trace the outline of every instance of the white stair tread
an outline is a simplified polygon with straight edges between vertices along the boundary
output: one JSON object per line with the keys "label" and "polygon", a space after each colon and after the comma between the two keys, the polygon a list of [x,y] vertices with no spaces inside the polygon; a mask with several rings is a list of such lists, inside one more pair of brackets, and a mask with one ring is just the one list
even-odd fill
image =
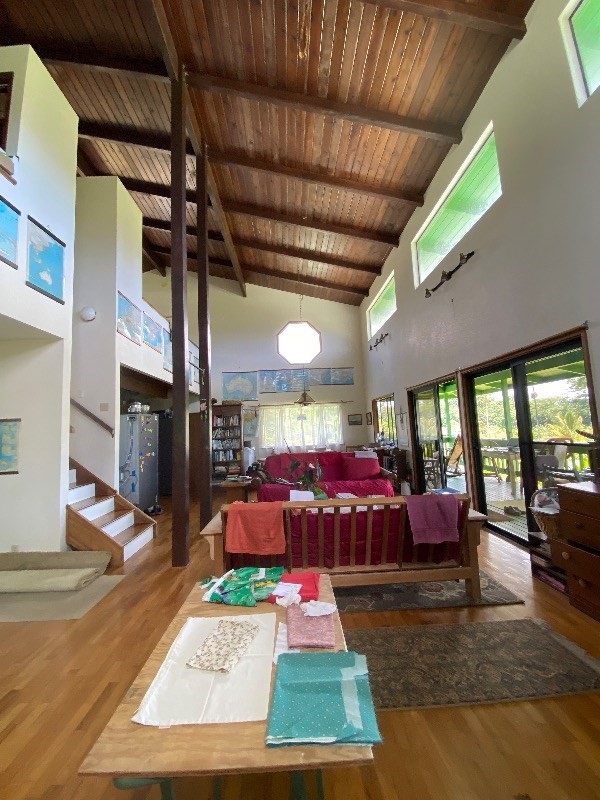
{"label": "white stair tread", "polygon": [[88,505],[78,510],[81,515],[82,516],[90,521],[96,522],[97,519],[106,514],[115,511],[115,500],[113,495],[108,497],[94,498],[95,502]]}
{"label": "white stair tread", "polygon": [[114,538],[135,523],[135,516],[134,511],[122,510],[119,512],[111,512],[115,515],[113,519],[99,525],[97,521],[93,523],[101,527],[102,531],[113,538]]}
{"label": "white stair tread", "polygon": [[69,488],[68,499],[69,504],[95,497],[96,493],[96,487],[95,483],[88,483],[86,484],[78,485]]}
{"label": "white stair tread", "polygon": [[121,542],[123,545],[123,553],[125,561],[153,540],[154,532],[154,527],[152,524],[148,525],[145,523],[137,523],[116,537],[116,542],[121,537],[129,537],[126,542]]}
{"label": "white stair tread", "polygon": [[[108,499],[107,496],[96,496],[89,498],[73,503],[69,504],[72,509],[76,511],[80,511],[94,505],[99,502]],[[115,495],[109,495],[108,497],[113,497],[114,499]]]}

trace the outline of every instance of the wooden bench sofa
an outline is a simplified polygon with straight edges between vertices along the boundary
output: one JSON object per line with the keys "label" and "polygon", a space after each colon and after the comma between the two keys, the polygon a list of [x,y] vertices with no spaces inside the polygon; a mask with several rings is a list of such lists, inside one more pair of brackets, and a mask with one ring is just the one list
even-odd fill
{"label": "wooden bench sofa", "polygon": [[343,586],[465,579],[468,596],[478,600],[481,596],[477,550],[481,527],[487,517],[469,509],[470,501],[467,495],[456,495],[459,505],[459,543],[413,545],[405,498],[401,497],[311,501],[289,501],[283,503],[286,552],[283,556],[233,556],[226,552],[224,534],[229,506],[225,506],[201,532],[210,543],[215,573],[219,575],[233,566],[256,564],[262,566],[282,564],[290,571],[314,570],[329,573],[333,586]]}

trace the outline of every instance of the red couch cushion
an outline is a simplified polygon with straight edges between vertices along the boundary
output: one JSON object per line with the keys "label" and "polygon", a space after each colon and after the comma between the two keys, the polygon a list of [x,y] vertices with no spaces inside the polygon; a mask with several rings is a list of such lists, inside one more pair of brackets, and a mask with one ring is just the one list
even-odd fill
{"label": "red couch cushion", "polygon": [[316,464],[317,460],[321,467],[323,480],[343,480],[343,454],[337,451],[325,452],[318,453],[310,451],[301,453],[284,453],[277,455],[270,455],[265,460],[265,470],[273,479],[282,478],[293,479],[302,471],[298,469],[292,477],[289,473],[292,461]]}
{"label": "red couch cushion", "polygon": [[356,458],[352,455],[343,458],[343,480],[362,480],[379,477],[381,469],[377,458]]}
{"label": "red couch cushion", "polygon": [[336,481],[343,480],[343,457],[342,453],[335,451],[330,452],[323,452],[315,454],[321,468],[321,480],[328,481]]}

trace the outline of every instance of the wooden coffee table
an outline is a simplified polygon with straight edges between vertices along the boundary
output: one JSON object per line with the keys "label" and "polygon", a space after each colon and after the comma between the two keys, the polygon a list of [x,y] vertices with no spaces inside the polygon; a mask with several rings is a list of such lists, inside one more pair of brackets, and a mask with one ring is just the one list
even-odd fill
{"label": "wooden coffee table", "polygon": [[[262,602],[253,609],[213,604],[202,601],[203,592],[196,585],[121,702],[80,768],[80,774],[110,776],[123,788],[142,784],[147,778],[168,779],[179,776],[222,776],[230,774],[293,771],[293,797],[304,798],[303,771],[333,767],[370,764],[373,760],[372,747],[363,745],[304,745],[267,748],[265,741],[267,721],[176,726],[166,729],[143,726],[131,721],[174,640],[189,616],[212,617],[276,612],[278,622],[285,622],[286,612],[282,607]],[[335,602],[329,575],[322,574],[320,581],[320,600]],[[346,650],[346,642],[337,610],[335,616],[336,651]],[[276,670],[272,667],[272,681]],[[318,787],[323,787],[319,776]]]}
{"label": "wooden coffee table", "polygon": [[229,504],[238,501],[248,502],[249,497],[249,493],[252,488],[250,481],[226,481],[220,482],[219,487],[225,489],[227,497],[226,502]]}

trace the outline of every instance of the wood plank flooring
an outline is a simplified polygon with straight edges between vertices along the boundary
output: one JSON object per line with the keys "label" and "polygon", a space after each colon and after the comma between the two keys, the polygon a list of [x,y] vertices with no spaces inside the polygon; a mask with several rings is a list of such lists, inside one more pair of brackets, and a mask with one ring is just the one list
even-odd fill
{"label": "wood plank flooring", "polygon": [[[0,799],[14,800],[158,800],[158,788],[118,792],[108,780],[78,776],[77,768],[196,580],[211,571],[207,544],[198,537],[198,506],[194,506],[193,514],[191,560],[187,568],[170,567],[170,509],[159,519],[158,538],[116,571],[127,576],[101,603],[79,621],[0,624]],[[600,800],[600,693],[528,702],[458,708],[382,712],[379,717],[385,744],[377,748],[374,767],[326,771],[325,786],[327,800],[554,800]],[[521,548],[485,532],[480,552],[482,567],[527,601],[524,606],[349,614],[341,618],[345,627],[370,627],[540,617],[593,655],[600,658],[600,624],[569,606],[567,599],[530,576],[528,554]],[[289,794],[289,775],[243,776],[224,780],[223,800],[284,800]],[[178,780],[178,800],[208,800],[213,797],[210,780]]]}

